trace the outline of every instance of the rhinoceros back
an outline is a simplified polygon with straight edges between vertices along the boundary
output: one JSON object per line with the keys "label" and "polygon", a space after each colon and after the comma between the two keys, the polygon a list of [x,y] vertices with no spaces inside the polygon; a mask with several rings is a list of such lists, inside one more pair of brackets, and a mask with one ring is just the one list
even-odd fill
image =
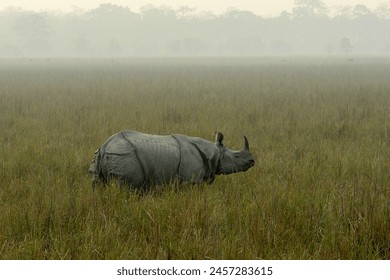
{"label": "rhinoceros back", "polygon": [[123,131],[112,136],[101,148],[103,154],[101,158],[102,174],[104,178],[115,177],[130,185],[137,186],[168,183],[171,180],[176,177],[180,160],[180,152],[178,143],[173,137],[167,136],[151,135],[133,131]]}

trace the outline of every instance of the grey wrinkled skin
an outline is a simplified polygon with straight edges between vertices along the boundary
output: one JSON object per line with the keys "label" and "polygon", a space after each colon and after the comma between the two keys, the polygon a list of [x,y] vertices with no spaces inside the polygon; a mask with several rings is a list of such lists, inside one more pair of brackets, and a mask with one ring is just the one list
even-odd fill
{"label": "grey wrinkled skin", "polygon": [[216,132],[216,142],[212,142],[201,138],[175,134],[162,136],[146,134],[134,131],[123,131],[112,135],[96,152],[89,169],[93,177],[94,186],[100,181],[106,184],[112,177],[125,184],[134,187],[144,187],[165,184],[175,180],[197,184],[203,182],[212,183],[216,175],[243,172],[254,166],[254,158],[249,149],[249,143],[244,135],[244,148],[240,150],[231,150],[223,145],[223,133]]}

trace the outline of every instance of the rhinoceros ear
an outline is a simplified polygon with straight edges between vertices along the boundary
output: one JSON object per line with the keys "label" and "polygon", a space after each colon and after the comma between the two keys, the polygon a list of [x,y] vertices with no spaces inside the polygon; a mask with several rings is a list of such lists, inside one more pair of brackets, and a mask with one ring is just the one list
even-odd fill
{"label": "rhinoceros ear", "polygon": [[222,133],[220,132],[216,132],[215,135],[215,142],[219,143],[222,147],[223,143],[222,142],[224,137]]}

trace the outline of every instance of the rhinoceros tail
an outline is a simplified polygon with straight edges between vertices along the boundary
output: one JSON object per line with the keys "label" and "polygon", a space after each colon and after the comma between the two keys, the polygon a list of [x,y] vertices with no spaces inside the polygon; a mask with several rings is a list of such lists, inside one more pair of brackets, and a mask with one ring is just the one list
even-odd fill
{"label": "rhinoceros tail", "polygon": [[99,149],[95,151],[93,160],[91,162],[88,172],[91,173],[92,177],[92,187],[95,188],[95,187],[101,179],[100,173],[101,175],[101,170],[100,166],[101,156],[100,149]]}

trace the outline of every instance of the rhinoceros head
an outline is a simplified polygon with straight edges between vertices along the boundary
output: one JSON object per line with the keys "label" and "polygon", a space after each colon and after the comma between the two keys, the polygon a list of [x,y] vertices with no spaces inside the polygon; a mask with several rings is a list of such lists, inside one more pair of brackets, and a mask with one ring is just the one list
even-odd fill
{"label": "rhinoceros head", "polygon": [[223,140],[223,134],[220,132],[216,132],[216,140],[215,145],[220,149],[220,155],[218,165],[216,170],[216,174],[229,174],[238,172],[242,171],[246,171],[250,168],[254,166],[255,161],[253,156],[249,149],[249,144],[247,139],[244,135],[244,148],[240,150],[232,150],[224,146],[222,142]]}

